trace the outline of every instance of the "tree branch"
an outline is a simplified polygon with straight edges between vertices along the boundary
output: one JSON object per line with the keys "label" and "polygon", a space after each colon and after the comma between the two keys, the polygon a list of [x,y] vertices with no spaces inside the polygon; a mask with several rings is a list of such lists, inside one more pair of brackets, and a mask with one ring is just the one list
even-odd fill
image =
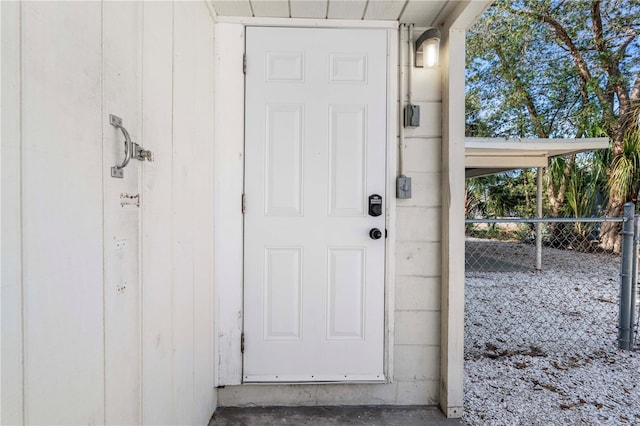
{"label": "tree branch", "polygon": [[596,49],[600,54],[600,60],[607,72],[608,76],[607,89],[606,88],[607,95],[610,91],[616,93],[618,97],[620,112],[621,116],[625,114],[629,107],[629,102],[628,95],[622,81],[619,66],[619,56],[611,54],[605,45],[602,18],[600,6],[601,0],[597,0],[591,2],[591,13],[594,37],[594,41]]}
{"label": "tree branch", "polygon": [[506,60],[507,59],[501,49],[497,46],[496,53],[501,62],[506,75],[508,75],[513,82],[517,93],[523,97],[523,101],[526,107],[537,136],[540,138],[547,138],[549,134],[545,130],[541,119],[531,95],[525,88],[525,85],[520,77],[514,70],[516,68]]}
{"label": "tree branch", "polygon": [[630,100],[633,101],[640,101],[640,74],[638,74],[632,87],[632,89],[630,93]]}
{"label": "tree branch", "polygon": [[591,8],[592,23],[593,27],[594,36],[594,40],[596,48],[600,53],[605,53],[606,50],[604,40],[604,36],[600,6],[600,1],[592,1]]}
{"label": "tree branch", "polygon": [[637,32],[633,29],[629,29],[627,32],[628,34],[627,38],[621,43],[617,51],[616,52],[616,58],[619,60],[624,56],[627,48],[630,44],[637,36]]}
{"label": "tree branch", "polygon": [[[532,12],[520,12],[529,15],[549,25],[552,29],[560,41],[566,46],[574,60],[581,80],[580,88],[580,92],[583,99],[588,103],[588,91],[587,86],[592,77],[591,73],[588,66],[581,53],[565,29],[559,22],[549,15],[530,11]],[[596,94],[603,104],[607,104],[607,98],[604,92],[600,88],[595,87]]]}
{"label": "tree branch", "polygon": [[629,97],[629,108],[626,115],[620,117],[621,124],[620,126],[623,132],[630,128],[636,128],[640,127],[638,122],[640,119],[640,74],[637,74],[635,80],[635,81],[631,89]]}
{"label": "tree branch", "polygon": [[579,72],[580,77],[582,81],[582,85],[586,95],[586,86],[592,76],[586,62],[566,31],[558,21],[547,15],[536,14],[538,18],[552,27],[557,36],[565,45],[574,59]]}

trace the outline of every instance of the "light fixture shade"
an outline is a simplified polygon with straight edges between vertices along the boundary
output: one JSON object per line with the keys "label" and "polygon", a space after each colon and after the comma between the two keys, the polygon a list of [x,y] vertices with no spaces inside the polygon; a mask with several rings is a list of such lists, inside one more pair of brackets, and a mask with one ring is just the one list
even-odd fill
{"label": "light fixture shade", "polygon": [[415,43],[415,67],[433,67],[438,65],[439,53],[439,47],[441,35],[440,31],[434,28],[424,31],[418,38]]}

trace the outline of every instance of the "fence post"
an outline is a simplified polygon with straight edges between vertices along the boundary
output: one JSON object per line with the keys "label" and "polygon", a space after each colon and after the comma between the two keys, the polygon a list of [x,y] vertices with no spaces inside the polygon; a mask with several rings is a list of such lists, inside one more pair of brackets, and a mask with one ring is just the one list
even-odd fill
{"label": "fence post", "polygon": [[[544,169],[539,167],[537,170],[537,181],[536,204],[536,217],[541,219],[542,215],[542,201],[543,173]],[[542,270],[542,223],[538,221],[535,225],[536,235],[536,270]]]}
{"label": "fence post", "polygon": [[630,346],[633,348],[637,330],[635,329],[636,315],[637,292],[638,276],[638,253],[640,232],[639,228],[640,220],[640,215],[635,215],[634,220],[634,233],[633,256],[633,264],[632,279],[630,305],[630,329],[629,333],[630,339]]}
{"label": "fence post", "polygon": [[625,350],[631,349],[631,314],[632,310],[635,306],[631,307],[632,293],[632,289],[634,262],[633,256],[634,240],[635,233],[634,228],[635,222],[634,218],[635,205],[630,202],[624,204],[624,217],[622,235],[623,239],[621,256],[622,260],[620,292],[620,303],[618,333],[618,338],[619,348]]}

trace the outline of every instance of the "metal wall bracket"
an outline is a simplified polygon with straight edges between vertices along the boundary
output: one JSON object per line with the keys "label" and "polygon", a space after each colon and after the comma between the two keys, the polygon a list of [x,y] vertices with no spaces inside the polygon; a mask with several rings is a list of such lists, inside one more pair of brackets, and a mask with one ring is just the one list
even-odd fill
{"label": "metal wall bracket", "polygon": [[116,166],[112,166],[111,169],[111,177],[116,178],[123,178],[123,169]]}
{"label": "metal wall bracket", "polygon": [[110,124],[116,128],[121,130],[125,139],[124,143],[125,147],[125,157],[121,164],[116,166],[111,167],[111,176],[115,178],[123,178],[123,171],[131,159],[132,158],[141,161],[148,160],[146,161],[153,162],[153,152],[144,149],[136,143],[132,141],[127,130],[123,127],[121,118],[114,115],[110,114]]}
{"label": "metal wall bracket", "polygon": [[115,127],[122,127],[122,120],[121,118],[114,115],[110,114],[109,119],[110,117],[110,124]]}

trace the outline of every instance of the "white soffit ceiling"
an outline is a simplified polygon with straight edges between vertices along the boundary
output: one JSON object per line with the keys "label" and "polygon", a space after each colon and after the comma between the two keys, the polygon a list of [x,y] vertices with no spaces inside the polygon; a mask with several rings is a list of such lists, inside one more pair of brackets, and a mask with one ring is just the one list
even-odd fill
{"label": "white soffit ceiling", "polygon": [[494,138],[465,138],[465,178],[489,175],[510,170],[540,167],[546,167],[550,158],[566,155],[609,148],[609,138],[554,139],[516,139]]}
{"label": "white soffit ceiling", "polygon": [[382,20],[399,21],[405,23],[413,23],[420,27],[437,27],[442,25],[445,20],[458,4],[469,2],[457,0],[210,0],[218,16],[298,18],[368,20]]}

